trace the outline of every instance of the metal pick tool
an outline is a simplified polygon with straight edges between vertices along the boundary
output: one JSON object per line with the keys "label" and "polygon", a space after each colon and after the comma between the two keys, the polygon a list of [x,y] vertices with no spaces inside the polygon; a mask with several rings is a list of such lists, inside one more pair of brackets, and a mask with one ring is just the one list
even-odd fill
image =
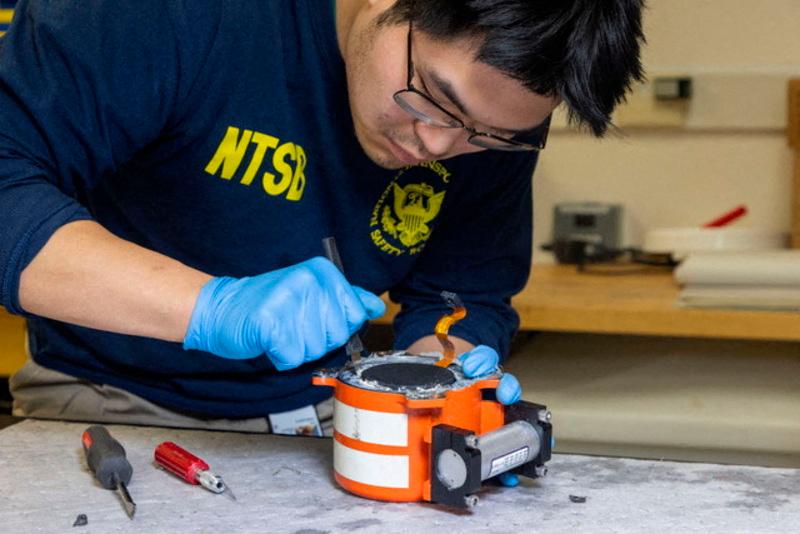
{"label": "metal pick tool", "polygon": [[[344,276],[345,273],[342,261],[337,248],[336,242],[334,237],[325,237],[322,241],[326,256],[339,270]],[[365,352],[365,348],[357,331],[349,339],[346,345],[346,351],[349,356],[352,363],[356,364],[360,362],[362,356]]]}

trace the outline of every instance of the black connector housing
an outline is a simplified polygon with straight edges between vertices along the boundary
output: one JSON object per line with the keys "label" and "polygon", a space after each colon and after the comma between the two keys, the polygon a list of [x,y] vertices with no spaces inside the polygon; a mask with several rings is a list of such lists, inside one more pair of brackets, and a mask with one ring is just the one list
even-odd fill
{"label": "black connector housing", "polygon": [[[430,475],[431,487],[431,501],[437,503],[460,508],[467,508],[466,497],[478,490],[481,484],[481,451],[467,447],[465,440],[467,436],[473,435],[472,432],[448,425],[442,424],[433,427],[432,434],[431,457],[431,471]],[[461,457],[467,467],[467,477],[465,482],[461,487],[450,489],[445,486],[439,479],[436,472],[438,455],[446,449],[452,449]]]}
{"label": "black connector housing", "polygon": [[[481,488],[481,466],[482,456],[480,450],[469,447],[466,443],[468,436],[474,436],[473,432],[449,425],[441,424],[433,427],[432,436],[430,466],[431,502],[461,508],[468,508],[467,497]],[[536,457],[526,463],[509,471],[530,478],[538,478],[543,472],[541,468],[551,459],[552,425],[548,420],[541,420],[540,414],[547,413],[546,406],[526,401],[520,401],[505,408],[505,424],[521,421],[529,422],[539,436],[540,448]],[[468,472],[463,486],[451,489],[441,482],[436,472],[438,455],[449,448],[460,456]]]}

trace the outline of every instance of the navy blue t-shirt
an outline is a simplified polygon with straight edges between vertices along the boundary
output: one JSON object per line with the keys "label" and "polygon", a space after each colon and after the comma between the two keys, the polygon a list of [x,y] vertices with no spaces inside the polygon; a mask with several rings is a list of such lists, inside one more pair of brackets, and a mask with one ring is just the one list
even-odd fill
{"label": "navy blue t-shirt", "polygon": [[0,43],[0,301],[9,311],[27,316],[32,357],[41,365],[96,382],[120,387],[166,407],[203,416],[250,417],[288,410],[324,399],[331,391],[309,384],[312,369],[339,365],[345,359],[341,350],[294,370],[278,373],[266,356],[238,362],[199,351],[184,351],[180,344],[98,331],[25,314],[18,302],[19,275],[57,228],[71,221],[91,218],[117,235],[213,275],[252,276],[321,255],[321,238],[335,235],[350,281],[378,294],[387,290],[404,307],[395,322],[397,345],[402,347],[431,332],[438,318],[448,311],[439,294],[443,290],[457,291],[470,312],[451,332],[472,342],[488,344],[504,355],[518,323],[509,298],[524,286],[529,272],[531,247],[531,177],[536,158],[533,154],[485,152],[393,171],[379,168],[366,157],[353,134],[343,62],[336,41],[334,14],[329,2],[245,0],[139,1],[96,0],[22,1],[17,6],[15,22]]}

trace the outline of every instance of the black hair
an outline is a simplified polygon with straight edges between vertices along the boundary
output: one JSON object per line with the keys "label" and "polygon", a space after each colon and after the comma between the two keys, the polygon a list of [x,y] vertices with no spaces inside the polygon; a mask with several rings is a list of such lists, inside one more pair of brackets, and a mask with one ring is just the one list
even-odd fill
{"label": "black hair", "polygon": [[643,81],[644,75],[639,50],[644,40],[641,18],[645,0],[398,0],[378,20],[379,25],[412,21],[414,27],[436,39],[478,38],[480,43],[476,59],[521,82],[525,87],[538,94],[561,97],[567,105],[570,122],[588,127],[599,138],[610,126],[612,110],[623,100],[633,81]]}

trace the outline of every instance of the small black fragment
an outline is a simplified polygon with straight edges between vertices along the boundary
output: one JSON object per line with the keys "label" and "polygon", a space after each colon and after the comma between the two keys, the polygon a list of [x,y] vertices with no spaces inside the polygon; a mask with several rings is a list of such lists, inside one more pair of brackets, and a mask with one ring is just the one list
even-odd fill
{"label": "small black fragment", "polygon": [[569,498],[571,502],[576,503],[585,503],[587,499],[585,496],[569,495]]}
{"label": "small black fragment", "polygon": [[84,526],[88,524],[88,519],[86,514],[79,514],[73,524],[72,527]]}

